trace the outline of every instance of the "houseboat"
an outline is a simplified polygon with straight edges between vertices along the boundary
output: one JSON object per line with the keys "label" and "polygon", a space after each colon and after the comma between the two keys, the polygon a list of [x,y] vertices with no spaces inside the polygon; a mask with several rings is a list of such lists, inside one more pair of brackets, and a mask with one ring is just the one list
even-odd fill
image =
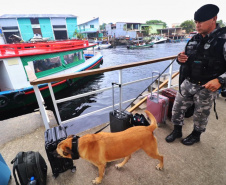
{"label": "houseboat", "polygon": [[[0,45],[0,112],[8,111],[37,102],[33,88],[30,84],[25,68],[28,65],[34,72],[36,77],[38,78],[56,75],[62,75],[97,68],[103,63],[103,57],[100,52],[91,51],[87,51],[87,48],[95,47],[96,44],[91,44],[86,40],[65,40],[61,41],[56,41],[32,43],[6,44]],[[64,80],[52,83],[52,85],[54,92],[58,92],[63,89],[71,85],[81,78],[76,78],[71,80]],[[48,84],[40,84],[39,88],[43,98],[49,97],[50,93],[48,88]]]}

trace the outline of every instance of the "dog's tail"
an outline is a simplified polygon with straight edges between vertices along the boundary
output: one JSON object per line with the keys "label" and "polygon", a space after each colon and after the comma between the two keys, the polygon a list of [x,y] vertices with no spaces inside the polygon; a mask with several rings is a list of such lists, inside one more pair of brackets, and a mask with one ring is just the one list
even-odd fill
{"label": "dog's tail", "polygon": [[145,112],[151,122],[150,126],[149,126],[153,132],[157,127],[158,127],[157,122],[155,118],[152,113],[151,113],[147,110],[145,110]]}

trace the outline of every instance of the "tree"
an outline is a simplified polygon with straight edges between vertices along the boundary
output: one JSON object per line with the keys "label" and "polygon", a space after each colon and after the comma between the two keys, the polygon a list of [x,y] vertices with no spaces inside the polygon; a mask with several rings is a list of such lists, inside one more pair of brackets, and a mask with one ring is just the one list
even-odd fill
{"label": "tree", "polygon": [[163,23],[163,28],[166,28],[167,26],[168,25],[164,22],[160,20],[150,20],[145,22],[147,23],[145,24],[152,24]]}
{"label": "tree", "polygon": [[225,27],[226,25],[226,23],[223,22],[223,20],[219,20],[218,19],[217,24],[218,22],[220,27]]}
{"label": "tree", "polygon": [[179,26],[183,28],[182,29],[186,30],[186,33],[189,33],[195,30],[195,24],[193,20],[187,20],[185,21]]}
{"label": "tree", "polygon": [[76,36],[77,39],[83,39],[83,37],[84,39],[83,34],[77,32],[79,31],[75,30],[73,36]]}
{"label": "tree", "polygon": [[143,28],[145,37],[146,35],[147,37],[150,33],[150,30],[151,28],[147,26],[146,26],[144,27]]}
{"label": "tree", "polygon": [[104,24],[100,25],[100,30],[105,30],[106,28],[106,23],[102,23]]}

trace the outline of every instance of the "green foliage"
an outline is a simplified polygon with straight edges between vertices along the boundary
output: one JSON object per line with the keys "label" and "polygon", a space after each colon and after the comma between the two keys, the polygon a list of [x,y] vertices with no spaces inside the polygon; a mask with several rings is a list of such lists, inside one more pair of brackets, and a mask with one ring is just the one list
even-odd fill
{"label": "green foliage", "polygon": [[105,30],[106,28],[106,23],[102,23],[104,24],[100,25],[100,30]]}
{"label": "green foliage", "polygon": [[186,34],[187,33],[191,32],[195,30],[195,24],[193,20],[187,20],[185,21],[179,26],[183,28],[182,29],[186,30]]}
{"label": "green foliage", "polygon": [[226,25],[225,21],[224,23],[223,20],[218,20],[217,23],[219,23],[220,27],[225,27]]}
{"label": "green foliage", "polygon": [[163,28],[166,28],[167,26],[168,25],[164,22],[160,20],[150,20],[145,22],[147,23],[145,24],[152,24],[163,23]]}
{"label": "green foliage", "polygon": [[150,34],[150,28],[146,26],[146,27],[143,28],[144,32],[144,35],[147,36]]}
{"label": "green foliage", "polygon": [[73,34],[74,37],[75,35],[77,39],[83,39],[83,37],[84,39],[83,34],[79,33],[76,29]]}

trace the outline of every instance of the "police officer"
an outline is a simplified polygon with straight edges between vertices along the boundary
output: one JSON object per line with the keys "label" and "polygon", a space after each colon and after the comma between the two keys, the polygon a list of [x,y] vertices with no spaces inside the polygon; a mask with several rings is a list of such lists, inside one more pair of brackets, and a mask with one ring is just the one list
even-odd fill
{"label": "police officer", "polygon": [[172,111],[172,121],[174,125],[174,130],[166,138],[166,142],[172,142],[177,138],[182,138],[182,128],[184,121],[184,117],[186,110],[194,104],[195,105],[193,118],[194,128],[191,134],[182,140],[183,145],[192,145],[195,143],[200,141],[200,135],[205,131],[213,101],[217,94],[218,89],[226,86],[225,82],[226,78],[222,78],[221,76],[226,70],[226,49],[225,28],[220,28],[216,22],[219,9],[216,5],[210,4],[206,4],[197,10],[194,15],[194,18],[198,34],[193,37],[188,43],[185,48],[185,51],[180,53],[177,58],[177,62],[181,65],[180,78],[184,80],[180,86],[180,90],[177,94]]}

